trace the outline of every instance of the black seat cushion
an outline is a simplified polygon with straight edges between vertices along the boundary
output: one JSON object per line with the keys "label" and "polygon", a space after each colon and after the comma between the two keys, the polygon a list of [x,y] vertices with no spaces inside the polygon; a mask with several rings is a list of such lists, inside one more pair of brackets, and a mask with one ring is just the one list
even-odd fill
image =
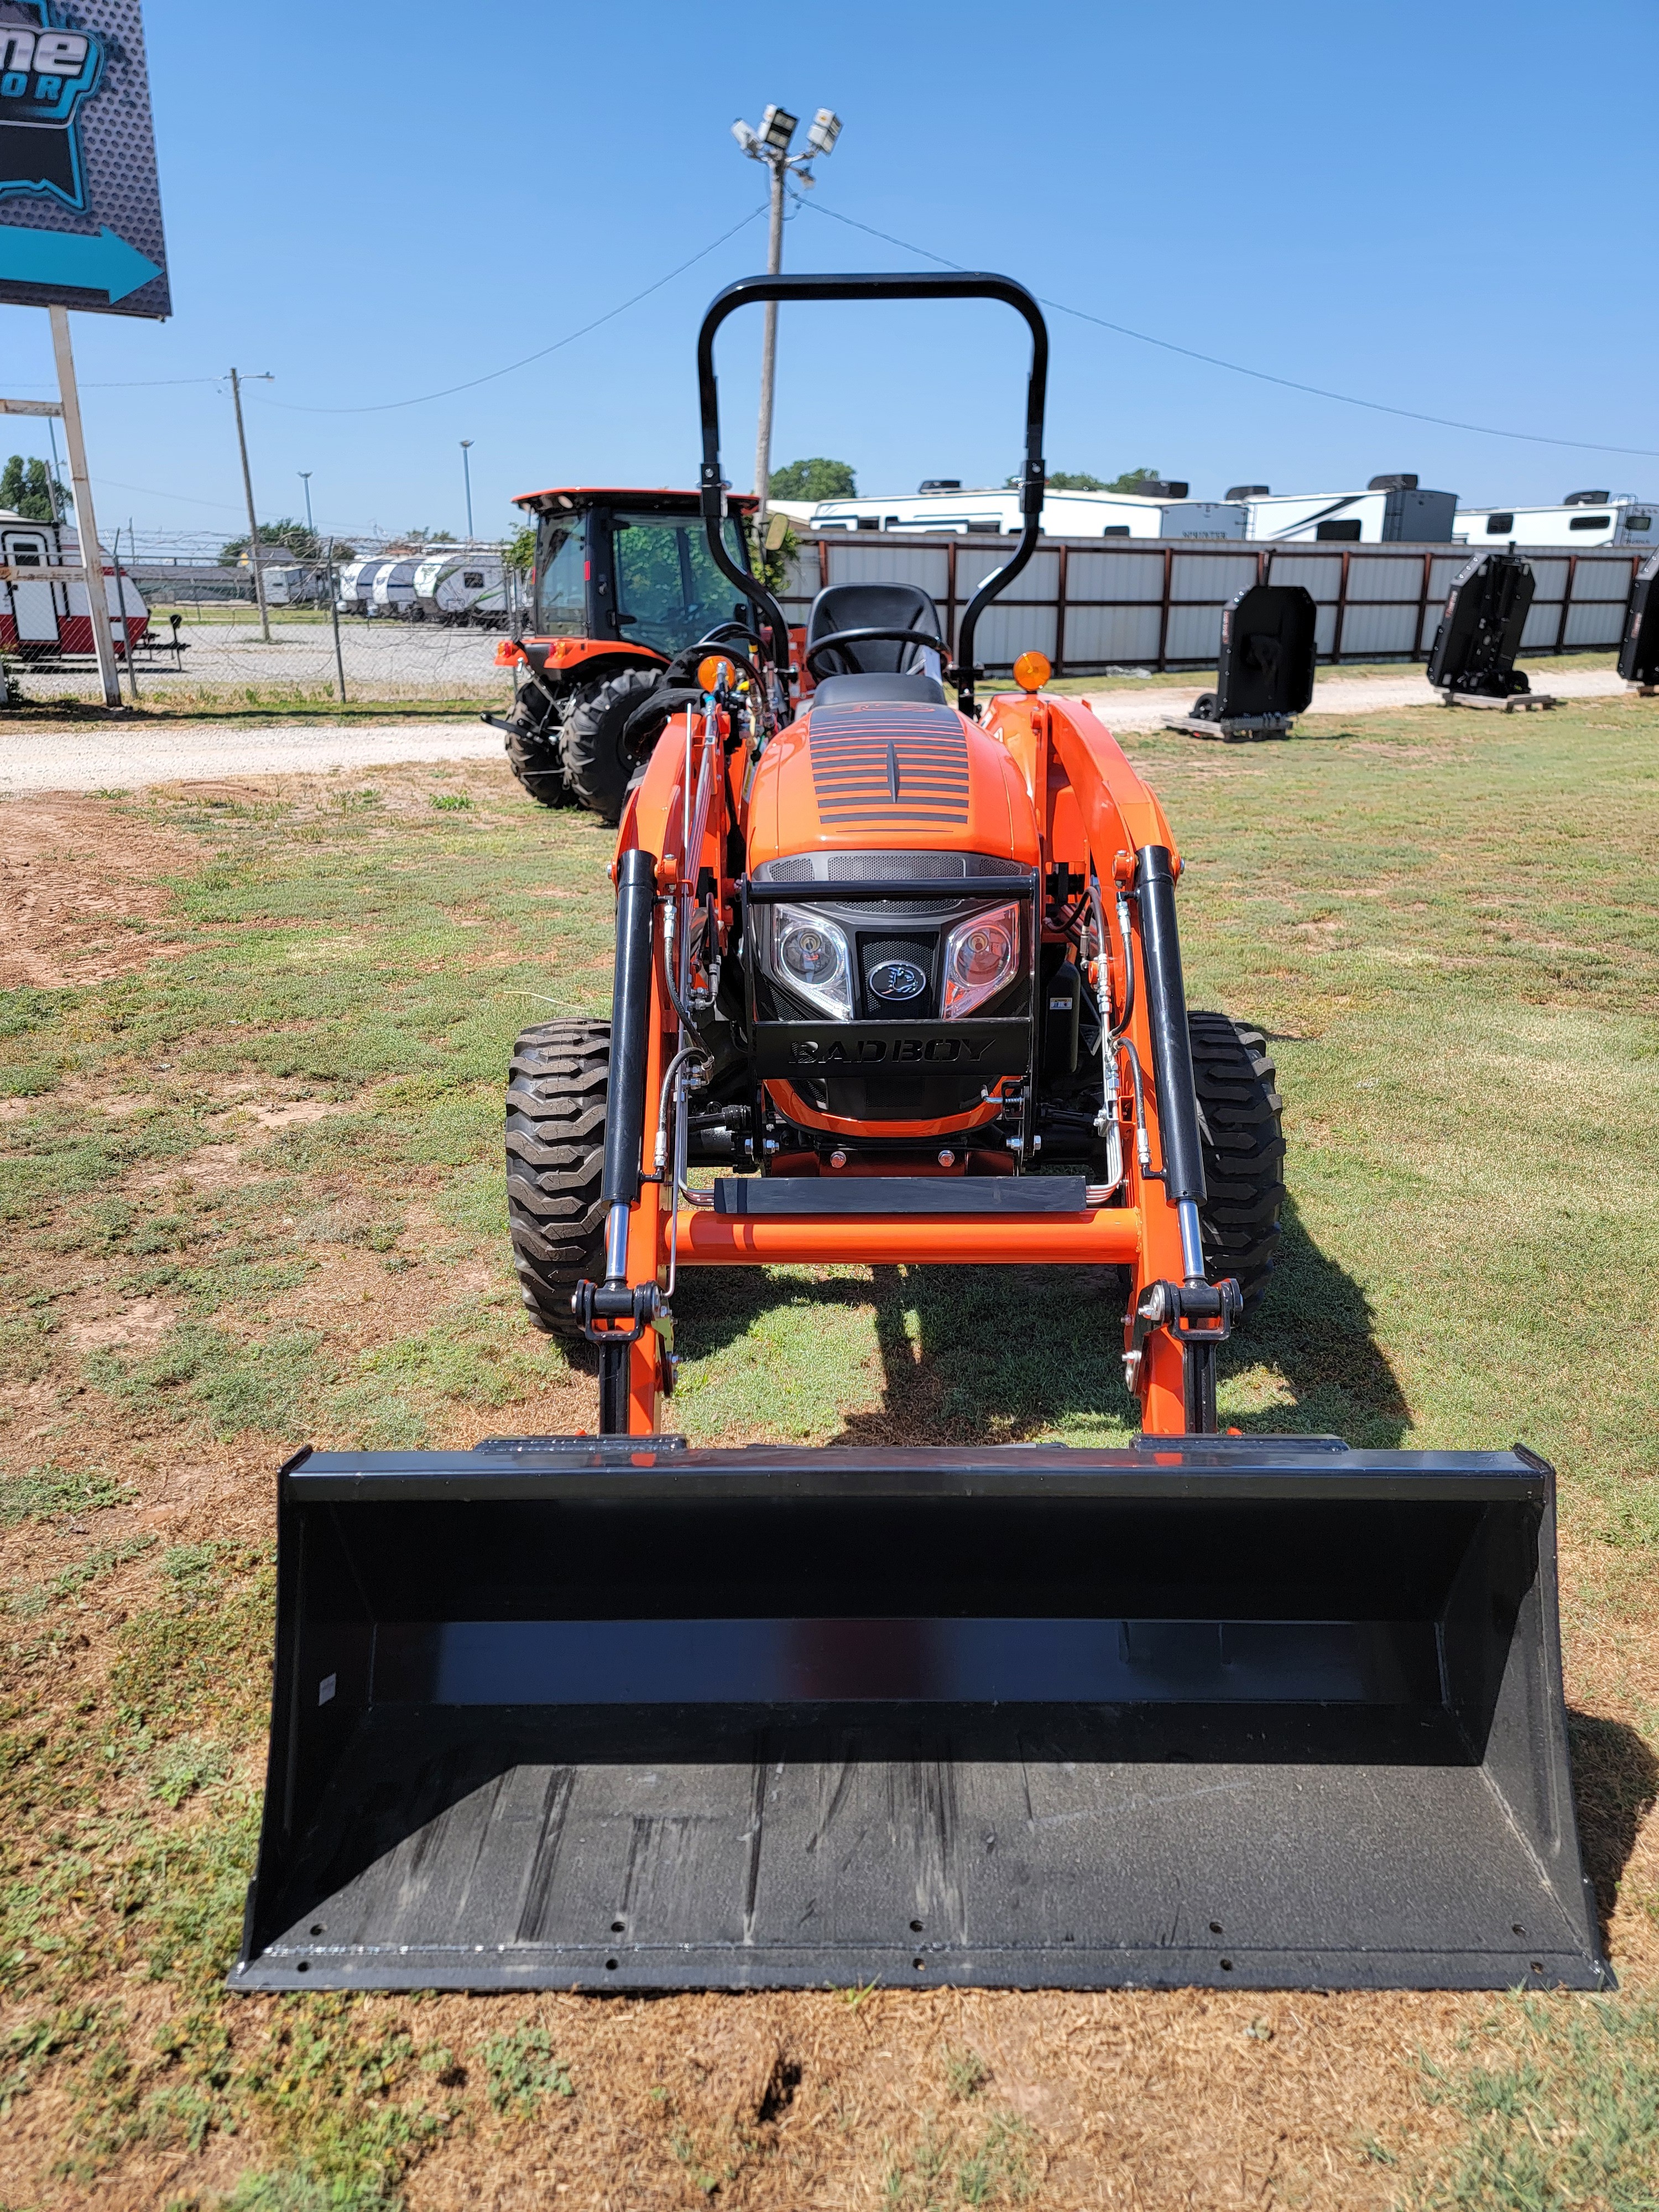
{"label": "black seat cushion", "polygon": [[[938,637],[943,635],[939,611],[929,594],[916,586],[902,584],[844,584],[830,586],[817,595],[808,617],[807,648],[832,633],[860,629],[910,629]],[[820,665],[823,676],[922,673],[932,678],[937,656],[903,641],[882,640],[837,648]]]}
{"label": "black seat cushion", "polygon": [[810,706],[878,702],[924,703],[936,706],[949,704],[942,683],[925,674],[895,673],[839,675],[820,680],[806,703]]}

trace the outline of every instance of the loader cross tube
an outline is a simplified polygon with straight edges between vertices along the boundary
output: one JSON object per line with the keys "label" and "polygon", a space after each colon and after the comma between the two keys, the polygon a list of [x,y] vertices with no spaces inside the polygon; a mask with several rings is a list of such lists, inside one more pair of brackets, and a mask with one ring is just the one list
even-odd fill
{"label": "loader cross tube", "polygon": [[866,272],[833,275],[769,276],[740,279],[716,295],[705,315],[697,343],[699,400],[703,453],[700,477],[702,510],[710,553],[723,573],[758,607],[774,630],[781,682],[787,696],[788,675],[785,618],[769,591],[739,570],[720,540],[726,497],[720,454],[717,381],[714,366],[714,341],[721,324],[741,306],[763,302],[987,299],[1010,306],[1024,318],[1031,333],[1032,349],[1027,387],[1024,455],[1020,489],[1023,525],[1019,542],[1009,560],[985,580],[959,619],[955,668],[960,710],[971,715],[975,710],[974,643],[979,616],[1020,574],[1036,552],[1046,485],[1042,446],[1048,349],[1046,324],[1036,298],[1017,281],[994,272],[931,273]]}

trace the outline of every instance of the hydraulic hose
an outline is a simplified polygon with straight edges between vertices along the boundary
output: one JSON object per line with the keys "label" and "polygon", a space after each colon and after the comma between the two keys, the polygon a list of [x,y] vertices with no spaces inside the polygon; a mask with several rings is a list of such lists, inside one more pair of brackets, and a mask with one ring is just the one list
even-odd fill
{"label": "hydraulic hose", "polygon": [[608,1209],[606,1281],[615,1284],[625,1276],[628,1210],[638,1202],[641,1188],[647,1054],[653,975],[653,929],[656,863],[654,855],[635,847],[623,853],[618,865],[616,951],[613,980],[611,1068],[606,1110],[601,1202]]}
{"label": "hydraulic hose", "polygon": [[1174,879],[1168,849],[1150,844],[1139,850],[1137,872],[1148,1011],[1166,1193],[1180,1215],[1186,1272],[1189,1279],[1203,1276],[1202,1252],[1198,1232],[1198,1209],[1206,1193],[1176,914]]}

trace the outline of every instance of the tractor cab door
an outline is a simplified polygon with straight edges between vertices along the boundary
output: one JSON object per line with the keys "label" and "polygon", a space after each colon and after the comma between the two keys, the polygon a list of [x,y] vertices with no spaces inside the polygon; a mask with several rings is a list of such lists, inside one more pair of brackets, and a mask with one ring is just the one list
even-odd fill
{"label": "tractor cab door", "polygon": [[[37,583],[15,582],[11,587],[11,599],[19,645],[58,644],[59,634],[56,588],[48,580]],[[52,559],[48,535],[45,532],[11,528],[0,534],[0,549],[5,562],[20,568],[46,567]]]}
{"label": "tractor cab door", "polygon": [[[708,550],[701,518],[695,514],[618,510],[610,514],[611,556],[608,577],[600,568],[600,590],[609,586],[615,634],[629,643],[647,646],[671,657],[721,623],[751,621],[747,602],[736,597],[731,582],[716,566]],[[724,526],[729,551],[736,563],[748,565],[737,518],[728,517]]]}

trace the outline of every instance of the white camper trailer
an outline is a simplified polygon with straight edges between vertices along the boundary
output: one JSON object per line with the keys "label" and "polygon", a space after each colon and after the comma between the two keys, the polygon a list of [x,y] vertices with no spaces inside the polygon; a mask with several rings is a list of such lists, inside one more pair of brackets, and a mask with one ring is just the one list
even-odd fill
{"label": "white camper trailer", "polygon": [[1458,509],[1454,535],[1472,548],[1512,541],[1527,547],[1551,545],[1577,551],[1604,546],[1659,547],[1659,501],[1644,500],[1632,493],[1591,490],[1571,493],[1559,505]]}
{"label": "white camper trailer", "polygon": [[1375,477],[1363,492],[1273,495],[1265,486],[1239,486],[1228,495],[1243,500],[1248,509],[1249,538],[1270,542],[1444,543],[1452,540],[1456,495],[1419,489],[1415,475]]}
{"label": "white camper trailer", "polygon": [[456,625],[475,623],[498,627],[507,605],[502,558],[498,550],[446,548],[420,563],[414,578],[415,603],[412,611],[416,617]]}
{"label": "white camper trailer", "polygon": [[425,556],[418,555],[386,559],[375,577],[368,598],[368,613],[373,617],[406,617],[415,605],[415,574]]}
{"label": "white camper trailer", "polygon": [[[28,581],[0,581],[0,647],[27,660],[93,653],[94,648],[88,590],[83,582]],[[79,541],[72,527],[36,523],[12,511],[0,510],[0,562],[18,569],[77,566],[80,562]],[[118,657],[144,637],[149,623],[148,606],[131,578],[106,553],[102,560],[106,595]]]}
{"label": "white camper trailer", "polygon": [[368,614],[375,580],[383,568],[391,565],[385,556],[374,555],[347,563],[341,573],[337,605],[340,612],[362,616]]}
{"label": "white camper trailer", "polygon": [[267,605],[271,607],[307,605],[315,602],[325,589],[325,580],[315,568],[301,563],[276,563],[264,565],[263,570]]}
{"label": "white camper trailer", "polygon": [[[1184,484],[1165,486],[1164,495],[1048,491],[1040,520],[1043,535],[1072,538],[1120,537],[1165,538],[1242,539],[1247,535],[1248,512],[1237,502],[1192,501]],[[1018,532],[1022,522],[1017,490],[948,489],[920,491],[912,495],[821,501],[814,510],[811,526],[814,531],[848,530],[975,534]]]}

